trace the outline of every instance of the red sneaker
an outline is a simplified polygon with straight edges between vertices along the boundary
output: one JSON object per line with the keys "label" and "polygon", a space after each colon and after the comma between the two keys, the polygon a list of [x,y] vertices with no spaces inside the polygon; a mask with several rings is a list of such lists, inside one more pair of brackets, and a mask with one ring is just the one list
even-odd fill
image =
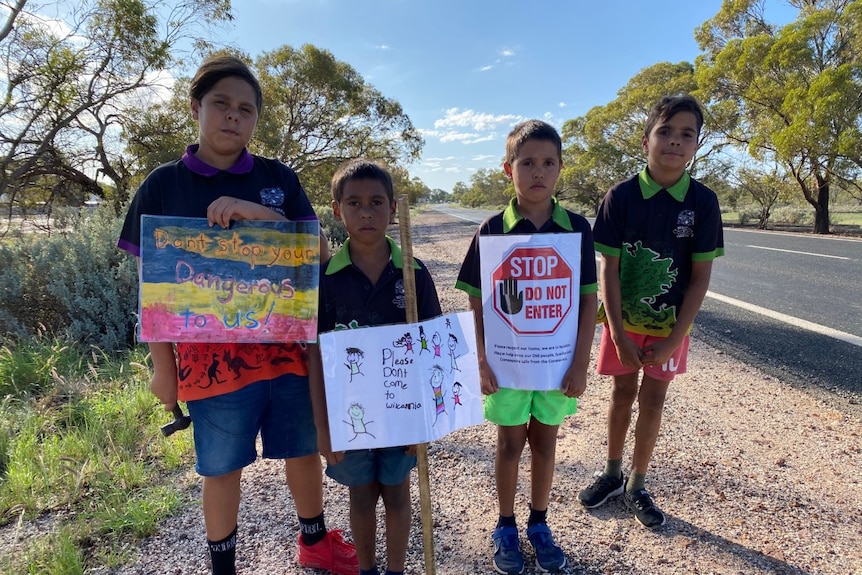
{"label": "red sneaker", "polygon": [[355,545],[344,540],[340,529],[328,531],[323,539],[314,545],[304,545],[300,533],[298,561],[301,567],[328,570],[334,575],[359,575],[359,566]]}

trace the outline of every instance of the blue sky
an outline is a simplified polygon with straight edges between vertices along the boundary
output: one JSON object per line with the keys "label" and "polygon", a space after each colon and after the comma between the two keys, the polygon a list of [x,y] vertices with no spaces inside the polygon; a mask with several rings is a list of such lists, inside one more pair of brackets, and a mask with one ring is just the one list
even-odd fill
{"label": "blue sky", "polygon": [[[565,120],[581,116],[594,106],[607,104],[637,71],[659,62],[693,61],[699,52],[693,30],[720,10],[721,0],[541,0],[529,1],[497,0],[490,2],[463,0],[243,0],[234,2],[235,24],[224,39],[254,57],[286,44],[297,47],[307,42],[330,51],[336,58],[351,65],[385,96],[398,100],[426,141],[421,159],[407,167],[412,175],[420,177],[429,187],[450,190],[457,181],[467,182],[475,170],[500,166],[506,134],[521,119],[542,118],[560,128]],[[795,15],[782,0],[770,0],[768,16],[790,20]]]}

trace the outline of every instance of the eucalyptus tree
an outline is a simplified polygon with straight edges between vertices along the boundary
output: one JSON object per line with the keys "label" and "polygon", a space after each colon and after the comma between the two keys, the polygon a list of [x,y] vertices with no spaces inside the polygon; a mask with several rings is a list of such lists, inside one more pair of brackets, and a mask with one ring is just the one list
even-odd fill
{"label": "eucalyptus tree", "polygon": [[768,164],[776,163],[782,166],[815,212],[814,231],[829,234],[829,211],[830,189],[835,183],[858,181],[862,172],[862,16],[862,0],[788,0],[798,10],[796,20],[780,27],[767,21],[764,0],[725,0],[718,14],[697,29],[696,38],[703,52],[697,61],[697,80],[700,87],[724,103],[732,118],[726,125],[728,139],[746,147],[752,157]]}
{"label": "eucalyptus tree", "polygon": [[337,60],[331,52],[307,44],[297,48],[285,46],[256,57],[255,66],[264,94],[265,104],[253,141],[257,153],[280,159],[297,171],[312,200],[328,202],[329,180],[338,166],[345,161],[359,157],[367,157],[391,166],[403,166],[418,158],[425,143],[400,104],[371,85],[348,63]]}
{"label": "eucalyptus tree", "polygon": [[647,163],[642,143],[646,119],[650,109],[661,97],[669,95],[692,94],[700,100],[705,109],[707,121],[700,137],[701,145],[690,167],[693,174],[706,171],[706,159],[723,145],[714,136],[713,122],[721,122],[723,113],[698,88],[692,64],[687,62],[674,63],[662,62],[640,70],[620,91],[612,102],[590,109],[586,115],[567,121],[562,130],[564,145],[564,165],[559,184],[560,195],[589,206],[594,210],[610,186],[638,172]]}
{"label": "eucalyptus tree", "polygon": [[0,32],[0,178],[0,195],[11,209],[36,193],[40,202],[50,202],[58,195],[68,195],[67,201],[80,201],[86,192],[104,197],[110,188],[117,209],[128,197],[131,170],[120,140],[123,127],[162,82],[160,74],[178,63],[178,55],[203,47],[202,39],[208,31],[232,19],[229,0],[89,0],[45,2],[17,1],[9,7],[5,24]]}

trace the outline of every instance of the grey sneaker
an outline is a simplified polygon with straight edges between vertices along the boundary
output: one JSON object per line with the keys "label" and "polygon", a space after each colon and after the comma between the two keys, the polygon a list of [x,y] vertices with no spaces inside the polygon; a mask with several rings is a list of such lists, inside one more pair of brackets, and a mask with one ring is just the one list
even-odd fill
{"label": "grey sneaker", "polygon": [[608,476],[601,472],[596,472],[594,482],[579,493],[578,498],[581,504],[588,508],[595,508],[600,506],[607,502],[610,498],[619,496],[624,493],[625,477],[621,474],[619,478],[613,478]]}
{"label": "grey sneaker", "polygon": [[633,512],[635,518],[640,524],[649,529],[656,529],[662,526],[666,523],[666,517],[654,504],[650,495],[645,489],[641,489],[633,491],[626,491],[624,495],[624,501],[627,508]]}

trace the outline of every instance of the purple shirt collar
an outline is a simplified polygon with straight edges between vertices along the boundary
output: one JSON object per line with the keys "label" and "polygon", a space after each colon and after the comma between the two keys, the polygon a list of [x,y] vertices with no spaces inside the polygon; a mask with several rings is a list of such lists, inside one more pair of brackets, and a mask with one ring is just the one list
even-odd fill
{"label": "purple shirt collar", "polygon": [[252,156],[245,147],[243,149],[235,164],[226,170],[220,170],[206,163],[198,158],[195,153],[199,148],[199,144],[193,144],[188,146],[181,159],[185,166],[193,172],[206,177],[213,177],[221,171],[233,174],[245,174],[250,172],[253,168],[254,161]]}

